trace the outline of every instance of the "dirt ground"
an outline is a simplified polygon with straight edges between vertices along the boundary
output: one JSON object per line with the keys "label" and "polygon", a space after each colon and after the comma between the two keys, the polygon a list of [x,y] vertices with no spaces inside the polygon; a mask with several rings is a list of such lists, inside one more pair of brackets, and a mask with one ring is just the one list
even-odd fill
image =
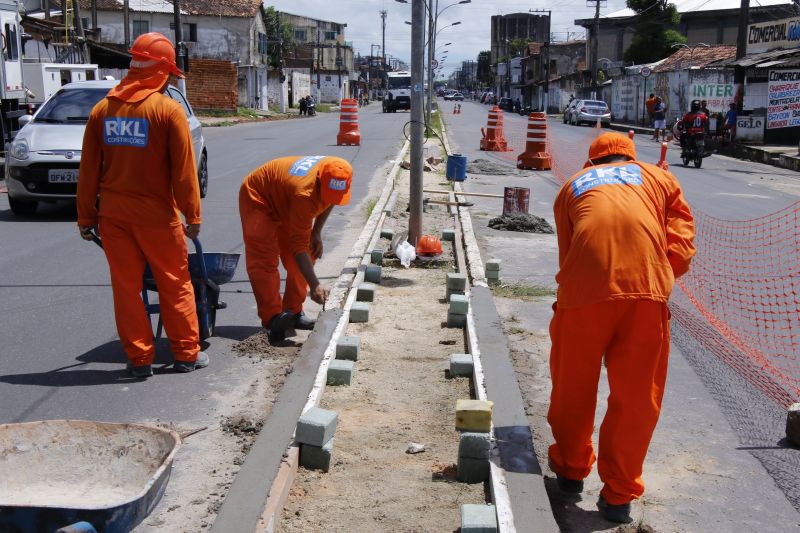
{"label": "dirt ground", "polygon": [[[383,267],[383,280],[371,305],[369,323],[349,325],[345,334],[361,336],[361,353],[351,387],[326,387],[320,406],[337,411],[339,419],[334,441],[332,465],[328,473],[300,469],[277,531],[291,532],[326,531],[453,531],[459,527],[460,504],[487,502],[485,484],[463,484],[455,480],[459,437],[455,427],[455,400],[472,397],[468,378],[447,379],[449,354],[465,352],[463,330],[442,327],[448,311],[444,298],[446,273],[452,270],[452,248],[444,242],[444,264],[420,266],[405,269],[398,265]],[[444,207],[431,206],[425,217],[425,232],[438,235],[443,227],[452,226]],[[389,221],[397,230],[407,227],[407,207],[408,173],[404,171],[398,188],[401,192],[397,205],[398,220]],[[443,179],[439,174],[427,173],[425,185],[441,187]],[[423,443],[425,452],[410,455],[406,450],[411,443]],[[388,241],[382,239],[381,245],[388,248]]]}

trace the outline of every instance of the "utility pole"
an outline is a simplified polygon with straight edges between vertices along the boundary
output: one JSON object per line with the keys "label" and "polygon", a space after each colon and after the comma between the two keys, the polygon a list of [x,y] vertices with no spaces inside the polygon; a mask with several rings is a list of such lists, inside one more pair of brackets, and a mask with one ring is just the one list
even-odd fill
{"label": "utility pole", "polygon": [[432,63],[434,58],[435,44],[435,39],[436,19],[435,14],[438,14],[438,0],[435,0],[435,8],[434,5],[434,0],[428,0],[428,37],[427,41],[428,45],[427,64],[427,78],[428,82],[427,99],[425,124],[426,128],[426,134],[430,136],[432,105],[433,92],[432,67]]}
{"label": "utility pole", "polygon": [[424,116],[423,85],[424,48],[425,40],[424,0],[412,0],[412,43],[411,66],[411,121],[410,126],[411,146],[410,161],[411,165],[410,174],[410,198],[409,243],[416,246],[422,233],[423,201],[423,152],[424,148],[423,125]]}
{"label": "utility pole", "polygon": [[320,38],[319,21],[317,21],[316,26],[316,45],[315,49],[317,62],[317,95],[314,100],[318,103],[321,101],[321,72],[320,72],[322,64],[320,60],[320,55],[322,51],[320,47]]}
{"label": "utility pole", "polygon": [[[178,67],[184,72],[186,72],[185,56],[182,29],[180,0],[173,0],[174,10],[175,40],[176,58]],[[178,81],[178,89],[186,96],[186,90],[185,79],[179,78]]]}
{"label": "utility pole", "polygon": [[381,10],[380,13],[382,21],[382,49],[381,47],[382,55],[382,67],[381,67],[384,72],[386,71],[386,47],[385,42],[386,24],[387,10]]}
{"label": "utility pole", "polygon": [[[592,77],[591,81],[592,87],[592,91],[596,91],[598,66],[599,25],[599,15],[601,0],[588,0],[587,3],[594,2],[596,7],[594,21],[594,28],[592,42]],[[596,97],[596,95],[592,95],[592,99]]]}
{"label": "utility pole", "polygon": [[124,0],[123,5],[123,13],[124,35],[124,44],[126,48],[129,48],[131,43],[130,40],[130,17],[129,0]]}
{"label": "utility pole", "polygon": [[[283,34],[281,20],[281,13],[276,10],[276,35],[278,48],[279,68],[279,79],[281,84],[281,88],[279,92],[279,108],[281,113],[286,113],[286,102],[284,96],[283,84],[285,83],[285,77],[283,69],[284,62],[283,59]],[[259,102],[260,100],[260,94],[259,96]]]}
{"label": "utility pole", "polygon": [[[736,59],[740,60],[746,55],[747,33],[749,18],[749,0],[741,0],[738,27],[737,42]],[[737,65],[734,69],[735,101],[737,107],[738,113],[742,113],[745,76],[745,68]]]}
{"label": "utility pole", "polygon": [[540,69],[539,75],[544,74],[544,80],[543,97],[542,101],[543,105],[543,110],[546,114],[549,102],[549,82],[550,70],[549,63],[551,39],[551,10],[539,9],[529,9],[529,12],[534,13],[547,13],[547,26],[545,38],[541,41],[543,45],[540,49],[540,62],[543,69]]}
{"label": "utility pole", "polygon": [[[98,26],[97,0],[91,0],[91,14],[92,30],[96,30]],[[49,3],[48,0],[45,0],[46,3]],[[48,9],[49,12],[49,6]]]}
{"label": "utility pole", "polygon": [[80,6],[80,2],[77,0],[73,2],[74,16],[74,23],[78,46],[79,56],[81,62],[88,62],[88,56],[86,47],[85,36],[81,15]]}

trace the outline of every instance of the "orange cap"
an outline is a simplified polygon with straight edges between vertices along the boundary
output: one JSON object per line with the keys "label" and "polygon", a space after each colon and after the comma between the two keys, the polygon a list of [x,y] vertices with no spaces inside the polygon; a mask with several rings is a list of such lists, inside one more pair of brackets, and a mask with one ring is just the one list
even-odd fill
{"label": "orange cap", "polygon": [[332,158],[324,163],[319,172],[318,177],[321,187],[321,200],[327,204],[342,205],[347,205],[350,200],[351,194],[350,190],[353,172],[352,167],[348,162],[340,158]]}
{"label": "orange cap", "polygon": [[171,41],[163,35],[157,32],[150,32],[141,35],[135,40],[129,51],[133,57],[132,66],[147,68],[159,63],[162,68],[166,68],[169,72],[181,78],[184,78],[183,72],[177,67],[175,50]]}
{"label": "orange cap", "polygon": [[170,73],[183,78],[183,74],[175,63],[175,52],[171,41],[161,34],[156,32],[150,32],[139,36],[134,42],[130,50],[132,58],[128,75],[115,87],[107,95],[128,102],[136,102],[141,101],[162,88],[169,78]]}
{"label": "orange cap", "polygon": [[635,143],[627,136],[611,132],[606,132],[597,137],[591,144],[589,148],[589,160],[594,161],[612,155],[628,156],[631,159],[636,159]]}
{"label": "orange cap", "polygon": [[434,256],[442,254],[443,251],[441,242],[438,237],[431,235],[422,235],[420,238],[416,248],[416,254],[423,256]]}

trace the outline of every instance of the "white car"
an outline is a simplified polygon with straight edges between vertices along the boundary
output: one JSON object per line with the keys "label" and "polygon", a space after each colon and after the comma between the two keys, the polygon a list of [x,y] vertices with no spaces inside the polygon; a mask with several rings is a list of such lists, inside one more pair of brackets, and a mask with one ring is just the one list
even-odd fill
{"label": "white car", "polygon": [[[92,109],[120,81],[116,80],[99,80],[66,84],[40,107],[32,117],[28,115],[20,118],[21,128],[7,151],[5,171],[9,203],[13,213],[22,216],[31,215],[35,212],[39,202],[52,202],[75,198],[85,125]],[[193,142],[201,197],[206,197],[208,186],[207,152],[201,125],[184,96],[177,88],[169,86],[165,94],[180,103],[186,113]]]}
{"label": "white car", "polygon": [[579,125],[582,123],[587,123],[591,125],[595,125],[599,119],[602,127],[610,127],[612,118],[610,110],[608,106],[605,102],[596,100],[585,100],[579,99],[573,101],[565,111],[565,122],[572,124]]}

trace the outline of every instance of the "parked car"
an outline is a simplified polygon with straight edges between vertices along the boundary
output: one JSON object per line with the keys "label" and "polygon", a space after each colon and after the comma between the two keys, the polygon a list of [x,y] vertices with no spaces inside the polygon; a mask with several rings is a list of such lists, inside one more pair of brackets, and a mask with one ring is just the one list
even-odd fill
{"label": "parked car", "polygon": [[462,93],[458,92],[452,92],[454,93],[444,95],[444,100],[446,101],[450,100],[459,101],[463,101],[464,97]]}
{"label": "parked car", "polygon": [[501,97],[498,102],[498,107],[503,110],[513,112],[513,100],[508,97]]}
{"label": "parked car", "polygon": [[569,113],[564,112],[567,120],[570,124],[578,125],[585,122],[594,125],[599,119],[602,127],[610,127],[611,121],[611,113],[607,104],[603,101],[578,99],[573,101],[569,108]]}
{"label": "parked car", "polygon": [[[65,85],[41,106],[33,116],[27,115],[19,119],[22,127],[11,144],[7,154],[5,172],[10,208],[17,215],[32,215],[36,210],[38,203],[43,201],[53,203],[59,200],[75,198],[84,131],[91,110],[119,81],[115,79],[69,83]],[[165,94],[179,103],[186,113],[193,142],[201,197],[205,197],[208,189],[208,174],[207,153],[201,125],[183,94],[175,87],[169,86]]]}

